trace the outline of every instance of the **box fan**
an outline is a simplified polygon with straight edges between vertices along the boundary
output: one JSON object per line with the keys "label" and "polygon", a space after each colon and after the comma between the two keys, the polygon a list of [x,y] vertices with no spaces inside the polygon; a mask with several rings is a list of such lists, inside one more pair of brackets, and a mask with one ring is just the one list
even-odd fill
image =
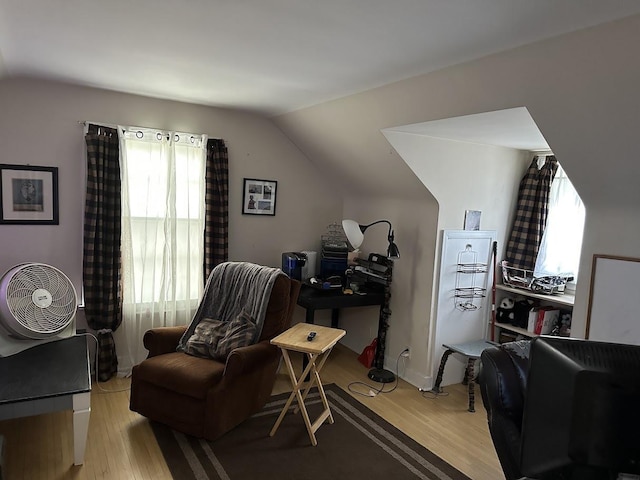
{"label": "box fan", "polygon": [[0,357],[6,357],[42,343],[69,337],[75,334],[75,318],[77,307],[77,296],[73,285],[67,276],[55,267],[40,263],[25,263],[13,267],[0,278]]}

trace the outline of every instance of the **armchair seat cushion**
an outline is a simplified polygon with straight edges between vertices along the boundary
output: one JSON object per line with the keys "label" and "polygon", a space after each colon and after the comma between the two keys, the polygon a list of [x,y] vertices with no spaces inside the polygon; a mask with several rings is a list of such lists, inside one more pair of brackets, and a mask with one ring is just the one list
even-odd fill
{"label": "armchair seat cushion", "polygon": [[[205,399],[209,388],[213,385],[219,383],[223,376],[224,370],[224,363],[204,358],[197,357],[178,352],[174,352],[149,358],[135,367],[137,380],[147,383],[200,400]],[[173,374],[167,375],[168,370]]]}

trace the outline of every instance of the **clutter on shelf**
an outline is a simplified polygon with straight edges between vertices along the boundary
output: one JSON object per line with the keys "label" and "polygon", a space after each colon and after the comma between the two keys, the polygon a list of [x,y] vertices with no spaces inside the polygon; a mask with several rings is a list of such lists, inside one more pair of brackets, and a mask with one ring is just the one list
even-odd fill
{"label": "clutter on shelf", "polygon": [[321,236],[321,255],[320,276],[327,277],[334,275],[343,276],[347,267],[347,261],[349,249],[347,239],[343,229],[341,225],[334,222],[327,226],[327,232]]}
{"label": "clutter on shelf", "polygon": [[529,333],[535,335],[542,335],[569,336],[570,334],[572,312],[555,306],[547,305],[541,305],[528,298],[521,298],[503,297],[497,308],[496,322],[503,324],[510,324],[514,326],[525,330]]}
{"label": "clutter on shelf", "polygon": [[521,268],[511,266],[505,261],[501,261],[503,284],[513,287],[531,291],[535,293],[551,295],[556,294],[564,294],[567,282],[573,280],[573,277],[560,275],[552,276],[535,277],[533,271]]}
{"label": "clutter on shelf", "polygon": [[382,255],[375,253],[370,253],[367,260],[360,258],[355,259],[356,264],[347,270],[347,275],[352,281],[358,279],[358,282],[379,284],[387,286],[391,283],[393,261]]}

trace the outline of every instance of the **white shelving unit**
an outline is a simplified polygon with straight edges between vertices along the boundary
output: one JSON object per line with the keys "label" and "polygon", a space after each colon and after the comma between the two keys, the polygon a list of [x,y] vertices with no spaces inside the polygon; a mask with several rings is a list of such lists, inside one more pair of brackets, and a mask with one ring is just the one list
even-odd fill
{"label": "white shelving unit", "polygon": [[501,284],[497,284],[496,289],[529,298],[537,299],[545,303],[549,303],[563,305],[573,307],[574,303],[574,295],[566,293],[564,294],[540,294],[519,288],[516,288]]}
{"label": "white shelving unit", "polygon": [[508,324],[497,322],[496,321],[495,326],[496,328],[519,334],[528,337],[532,337],[536,336],[536,335],[530,332],[525,329]]}
{"label": "white shelving unit", "polygon": [[[537,300],[543,305],[549,304],[561,306],[569,310],[572,310],[574,303],[574,295],[568,293],[551,295],[535,293],[524,289],[512,287],[502,284],[496,284],[496,290],[497,290],[514,295]],[[496,335],[498,339],[500,330],[504,330],[527,337],[534,337],[536,335],[523,328],[517,327],[513,325],[504,323],[496,322],[495,326],[497,330]]]}

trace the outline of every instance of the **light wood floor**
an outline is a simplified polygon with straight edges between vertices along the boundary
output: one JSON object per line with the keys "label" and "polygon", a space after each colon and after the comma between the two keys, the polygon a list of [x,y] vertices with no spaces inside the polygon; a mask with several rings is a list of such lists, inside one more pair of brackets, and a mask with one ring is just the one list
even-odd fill
{"label": "light wood floor", "polygon": [[[5,465],[3,470],[4,480],[50,480],[77,479],[170,480],[171,476],[146,419],[128,410],[128,379],[116,379],[93,386],[90,424],[84,466],[73,467],[72,425],[72,412],[61,412],[0,422],[0,434],[5,437]],[[424,398],[415,387],[401,381],[395,391],[373,397],[354,396],[364,404],[418,442],[475,480],[495,480],[504,478],[489,436],[485,413],[480,396],[476,394],[476,413],[468,413],[466,387],[459,384],[444,388],[450,395],[431,399]],[[322,373],[323,383],[335,383],[345,389],[354,381],[369,381],[366,376],[367,369],[358,362],[355,353],[338,345],[331,354]],[[292,390],[283,365],[273,392],[278,393]],[[118,393],[103,393],[100,388],[112,390],[126,390]],[[369,392],[367,387],[358,387],[362,391]]]}

